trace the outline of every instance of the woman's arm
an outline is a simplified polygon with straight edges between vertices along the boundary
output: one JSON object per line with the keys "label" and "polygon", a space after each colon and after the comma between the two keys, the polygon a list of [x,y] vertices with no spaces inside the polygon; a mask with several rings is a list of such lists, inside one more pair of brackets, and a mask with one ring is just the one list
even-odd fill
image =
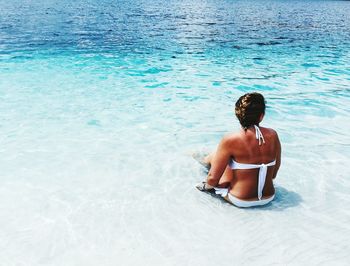
{"label": "woman's arm", "polygon": [[224,137],[221,141],[218,147],[214,157],[212,158],[210,171],[207,177],[207,184],[209,185],[208,189],[210,186],[214,187],[218,185],[219,181],[223,174],[228,164],[231,157],[230,148],[230,140],[226,137]]}
{"label": "woman's arm", "polygon": [[277,173],[280,167],[281,163],[281,146],[278,135],[277,134],[276,132],[276,164],[274,170],[274,172],[272,178],[275,179],[277,175]]}

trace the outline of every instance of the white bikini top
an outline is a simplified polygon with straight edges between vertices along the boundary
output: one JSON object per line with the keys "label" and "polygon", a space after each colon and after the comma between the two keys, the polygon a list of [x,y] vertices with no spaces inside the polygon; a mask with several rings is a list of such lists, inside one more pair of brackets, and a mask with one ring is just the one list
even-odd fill
{"label": "white bikini top", "polygon": [[[251,164],[239,163],[235,161],[232,159],[229,164],[230,168],[233,169],[255,169],[259,168],[258,183],[258,199],[261,200],[262,196],[262,192],[264,187],[267,173],[267,167],[272,166],[276,164],[276,159],[273,161],[267,164]],[[256,139],[259,140],[259,145],[266,142],[265,141],[261,131],[258,126],[254,125],[256,132]]]}

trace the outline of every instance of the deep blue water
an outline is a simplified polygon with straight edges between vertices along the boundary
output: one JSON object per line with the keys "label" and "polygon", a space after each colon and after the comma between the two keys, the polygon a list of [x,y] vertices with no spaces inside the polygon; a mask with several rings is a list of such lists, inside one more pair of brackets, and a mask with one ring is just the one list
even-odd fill
{"label": "deep blue water", "polygon": [[329,56],[341,55],[349,45],[349,5],[347,1],[192,1],[149,1],[59,1],[1,1],[1,37],[0,41],[2,54],[25,51],[50,52],[92,52],[96,53],[113,51],[124,54],[134,53],[143,55],[153,53],[171,55],[210,53],[214,56],[224,56],[228,54],[234,56],[251,54],[252,59],[257,57],[255,52],[267,53],[271,52],[277,56],[287,48],[297,56],[304,52],[316,49],[329,52]]}

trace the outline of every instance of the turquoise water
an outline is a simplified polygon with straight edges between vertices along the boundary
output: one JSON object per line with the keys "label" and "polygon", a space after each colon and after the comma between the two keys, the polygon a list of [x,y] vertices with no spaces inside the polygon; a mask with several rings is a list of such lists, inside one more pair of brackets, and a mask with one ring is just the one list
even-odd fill
{"label": "turquoise water", "polygon": [[[0,0],[0,260],[2,265],[217,265],[347,265],[350,260],[350,195],[350,172],[348,166],[350,151],[350,7],[349,1],[179,1],[60,1],[4,1]],[[193,186],[205,177],[203,170],[190,156],[193,151],[212,150],[225,132],[238,130],[239,126],[233,115],[233,105],[238,97],[247,91],[259,91],[266,96],[268,107],[263,126],[275,128],[279,133],[283,150],[282,166],[276,182],[277,198],[269,207],[247,210],[239,209],[197,191]]]}

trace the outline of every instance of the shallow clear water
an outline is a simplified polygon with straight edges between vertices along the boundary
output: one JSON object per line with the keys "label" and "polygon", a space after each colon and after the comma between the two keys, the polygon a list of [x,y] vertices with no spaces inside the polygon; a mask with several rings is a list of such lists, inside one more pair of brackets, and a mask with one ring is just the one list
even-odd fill
{"label": "shallow clear water", "polygon": [[[179,1],[38,1],[6,1],[0,0],[0,260],[3,265],[235,265],[347,265],[350,261],[350,172],[348,167],[350,152],[350,1]],[[276,181],[277,199],[266,208],[242,210],[197,191],[193,186],[205,177],[203,170],[190,156],[193,151],[214,149],[224,133],[240,129],[233,115],[233,104],[239,96],[248,91],[261,91],[267,99],[268,109],[263,125],[275,128],[279,133],[283,149],[282,167]]]}

